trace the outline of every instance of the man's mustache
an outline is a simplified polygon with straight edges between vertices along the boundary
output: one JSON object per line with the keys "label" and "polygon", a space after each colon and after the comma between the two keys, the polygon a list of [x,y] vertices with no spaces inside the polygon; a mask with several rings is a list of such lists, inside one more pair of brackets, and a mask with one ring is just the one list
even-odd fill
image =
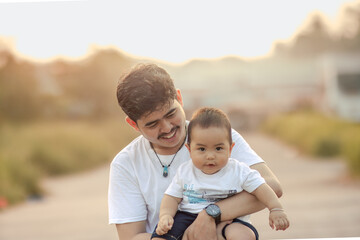
{"label": "man's mustache", "polygon": [[170,132],[166,133],[164,133],[158,136],[158,139],[162,138],[163,136],[167,135],[172,132],[177,130],[178,128],[179,130],[179,126],[175,126],[177,127],[172,128]]}

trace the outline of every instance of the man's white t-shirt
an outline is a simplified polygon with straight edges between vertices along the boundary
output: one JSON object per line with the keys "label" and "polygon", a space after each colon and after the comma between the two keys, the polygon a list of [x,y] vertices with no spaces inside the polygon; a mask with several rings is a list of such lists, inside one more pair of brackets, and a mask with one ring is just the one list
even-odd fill
{"label": "man's white t-shirt", "polygon": [[[150,145],[149,141],[141,135],[134,140],[117,154],[111,163],[108,195],[109,221],[110,224],[117,224],[141,221],[147,220],[146,231],[151,233],[158,221],[159,209],[162,198],[165,191],[171,182],[177,170],[181,164],[190,160],[190,156],[187,149],[184,145],[178,152],[170,167],[168,168],[169,174],[166,178],[163,175],[163,169]],[[264,162],[250,147],[240,134],[232,129],[232,137],[235,144],[230,157],[243,162],[249,166],[259,163]],[[171,161],[174,155],[159,155],[162,163],[168,165]]]}
{"label": "man's white t-shirt", "polygon": [[[265,182],[258,171],[252,169],[244,163],[238,161],[234,159],[230,158],[228,162],[221,170],[214,174],[209,175],[204,173],[193,165],[192,161],[184,162],[178,169],[176,174],[171,183],[165,192],[165,194],[182,199],[179,205],[179,210],[197,214],[210,204],[220,201],[244,190],[251,193],[252,192]],[[238,217],[244,221],[250,222],[250,215]]]}

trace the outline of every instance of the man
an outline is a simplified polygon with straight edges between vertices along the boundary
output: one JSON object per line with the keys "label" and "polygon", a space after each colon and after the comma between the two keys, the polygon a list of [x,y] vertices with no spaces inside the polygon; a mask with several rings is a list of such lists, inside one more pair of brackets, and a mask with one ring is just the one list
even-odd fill
{"label": "man", "polygon": [[[180,164],[190,160],[189,152],[184,145],[187,133],[186,129],[187,124],[183,107],[181,92],[176,89],[170,76],[165,70],[153,64],[140,64],[122,77],[117,89],[117,96],[119,104],[127,116],[125,122],[142,134],[118,153],[111,164],[109,190],[109,223],[116,224],[119,240],[135,240],[150,239],[150,235],[158,221],[160,203],[164,193]],[[229,220],[261,210],[265,207],[249,193],[243,192],[225,200],[216,203],[218,207],[216,216],[204,210],[200,212],[197,218],[185,233],[183,240],[197,240],[201,239],[216,240],[217,236],[215,220],[220,214],[221,221]],[[252,168],[258,170],[262,176],[280,198],[282,192],[279,182],[263,160],[252,150],[239,133],[233,130],[232,134],[235,144],[231,157],[246,163]],[[253,232],[244,225],[245,229],[249,231],[249,239],[252,239]]]}

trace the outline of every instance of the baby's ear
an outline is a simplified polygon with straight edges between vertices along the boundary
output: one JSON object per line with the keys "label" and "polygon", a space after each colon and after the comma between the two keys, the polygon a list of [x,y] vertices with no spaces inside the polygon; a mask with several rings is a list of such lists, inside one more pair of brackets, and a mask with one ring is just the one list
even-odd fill
{"label": "baby's ear", "polygon": [[189,152],[191,152],[190,147],[188,143],[185,143],[185,145],[187,148]]}
{"label": "baby's ear", "polygon": [[230,147],[230,154],[235,144],[235,142],[232,142],[231,146]]}

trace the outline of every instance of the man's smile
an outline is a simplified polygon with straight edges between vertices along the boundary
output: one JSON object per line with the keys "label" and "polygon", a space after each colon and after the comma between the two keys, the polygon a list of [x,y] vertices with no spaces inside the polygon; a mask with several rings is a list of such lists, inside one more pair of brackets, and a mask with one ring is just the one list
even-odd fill
{"label": "man's smile", "polygon": [[178,128],[179,130],[179,127],[174,127],[169,133],[165,133],[160,135],[158,138],[158,139],[162,138],[165,139],[169,139],[175,136],[175,135],[177,131]]}

